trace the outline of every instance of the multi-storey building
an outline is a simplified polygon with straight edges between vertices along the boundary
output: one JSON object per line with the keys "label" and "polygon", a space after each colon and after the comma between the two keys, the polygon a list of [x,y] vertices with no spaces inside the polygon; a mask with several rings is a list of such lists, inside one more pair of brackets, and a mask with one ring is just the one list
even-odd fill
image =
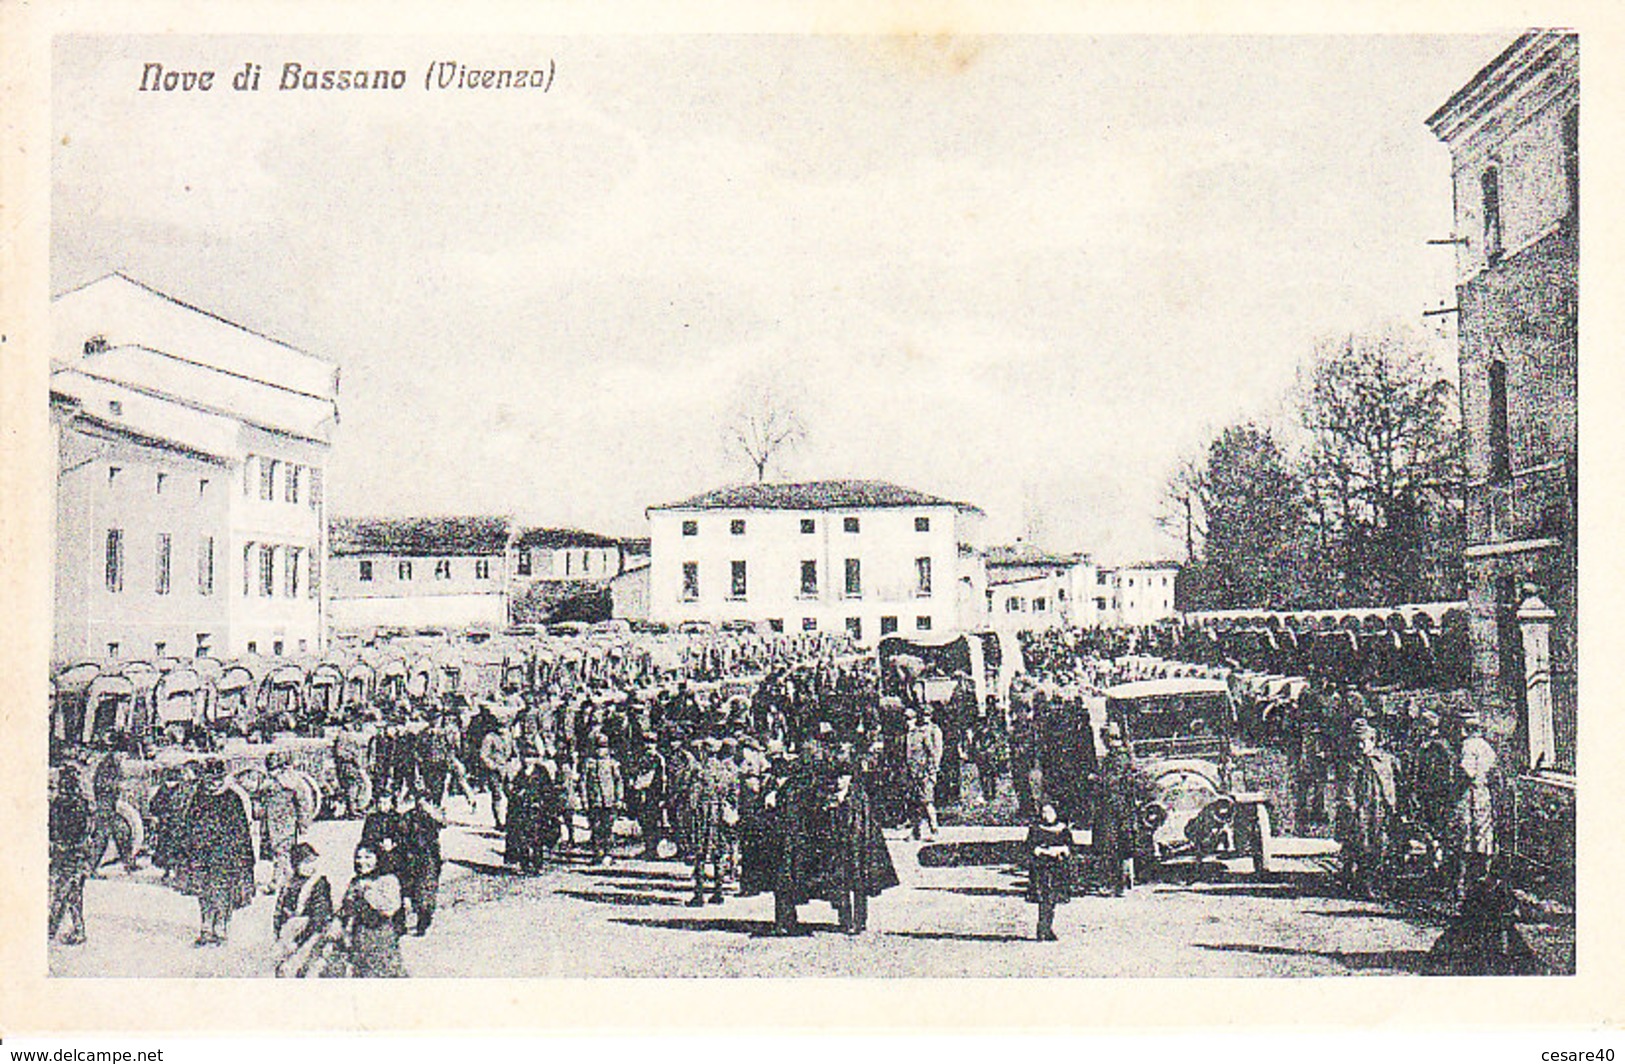
{"label": "multi-storey building", "polygon": [[1577,395],[1579,210],[1579,39],[1572,33],[1537,31],[1523,34],[1426,121],[1452,153],[1460,391],[1467,446],[1467,546],[1465,551],[1475,694],[1505,766],[1574,772],[1575,759],[1577,608]]}
{"label": "multi-storey building", "polygon": [[988,621],[989,627],[1014,631],[1091,626],[1099,623],[1090,594],[1096,569],[1087,555],[1046,552],[1021,543],[1011,546],[989,548],[986,553]]}
{"label": "multi-storey building", "polygon": [[1179,616],[1175,606],[1175,588],[1180,567],[1176,562],[1155,561],[1122,566],[1110,571],[1115,604],[1112,624],[1131,627],[1153,625]]}
{"label": "multi-storey building", "polygon": [[53,305],[51,411],[58,458],[56,482],[54,660],[114,660],[171,656],[299,653],[320,649],[324,634],[325,469],[337,418],[337,366],[115,273],[58,296]]}
{"label": "multi-storey building", "polygon": [[335,631],[353,632],[374,629],[458,629],[474,627],[501,629],[509,621],[508,574],[511,525],[505,517],[336,518],[330,533],[331,620]]}
{"label": "multi-storey building", "polygon": [[776,631],[843,631],[868,644],[887,634],[941,634],[983,626],[985,579],[981,572],[981,509],[880,481],[840,480],[803,483],[762,483],[726,488],[649,509],[651,544],[649,611],[654,622],[754,622]]}

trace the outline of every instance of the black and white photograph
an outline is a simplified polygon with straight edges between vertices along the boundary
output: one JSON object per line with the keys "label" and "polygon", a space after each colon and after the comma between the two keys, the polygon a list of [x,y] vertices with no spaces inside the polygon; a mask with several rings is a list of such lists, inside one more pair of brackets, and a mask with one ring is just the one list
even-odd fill
{"label": "black and white photograph", "polygon": [[395,35],[382,24],[352,35],[62,33],[49,47],[49,462],[51,637],[40,846],[47,979],[639,979],[1137,979],[1578,976],[1607,957],[1577,949],[1581,77],[1586,32],[1553,24],[1435,33]]}

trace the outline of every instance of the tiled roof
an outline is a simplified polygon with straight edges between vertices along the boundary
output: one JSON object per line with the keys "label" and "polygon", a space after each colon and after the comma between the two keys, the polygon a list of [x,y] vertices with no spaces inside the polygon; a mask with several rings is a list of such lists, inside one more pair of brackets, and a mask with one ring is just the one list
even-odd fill
{"label": "tiled roof", "polygon": [[971,504],[950,500],[886,482],[874,480],[827,480],[799,483],[751,483],[718,489],[678,502],[652,507],[651,510],[762,509],[782,510],[828,510],[946,506],[979,513],[981,509]]}
{"label": "tiled roof", "polygon": [[619,542],[615,538],[588,531],[573,529],[530,528],[523,531],[516,540],[516,546],[522,549],[527,548],[555,549],[568,548],[596,548],[617,546]]}
{"label": "tiled roof", "polygon": [[1062,553],[1046,551],[1028,544],[990,546],[986,552],[987,564],[994,566],[1049,566],[1068,567],[1090,561],[1087,553]]}
{"label": "tiled roof", "polygon": [[330,552],[334,555],[381,554],[404,556],[469,556],[501,554],[506,551],[511,523],[505,517],[470,517],[354,518],[335,518],[330,527]]}

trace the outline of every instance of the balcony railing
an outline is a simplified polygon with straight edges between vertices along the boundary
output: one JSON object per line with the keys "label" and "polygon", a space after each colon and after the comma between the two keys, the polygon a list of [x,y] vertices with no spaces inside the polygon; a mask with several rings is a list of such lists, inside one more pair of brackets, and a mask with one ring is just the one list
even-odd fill
{"label": "balcony railing", "polygon": [[1546,539],[1562,541],[1574,533],[1576,505],[1568,461],[1559,461],[1516,471],[1506,481],[1479,484],[1475,502],[1476,514],[1469,531],[1475,542],[1491,544]]}

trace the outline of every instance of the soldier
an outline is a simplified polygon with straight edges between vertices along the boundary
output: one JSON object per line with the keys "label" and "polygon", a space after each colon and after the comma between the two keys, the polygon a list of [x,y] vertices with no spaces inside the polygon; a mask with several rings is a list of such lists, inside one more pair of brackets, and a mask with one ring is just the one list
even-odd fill
{"label": "soldier", "polygon": [[1358,751],[1351,765],[1349,823],[1343,839],[1343,877],[1346,888],[1356,896],[1370,899],[1382,888],[1382,877],[1386,874],[1391,831],[1399,805],[1399,772],[1396,758],[1378,746],[1376,730],[1364,718],[1355,722],[1353,732]]}
{"label": "soldier", "polygon": [[666,759],[657,746],[655,734],[645,732],[641,737],[640,747],[631,768],[631,781],[628,806],[639,823],[642,846],[641,857],[652,860],[659,859],[659,845],[662,835],[668,781]]}
{"label": "soldier", "polygon": [[124,779],[123,754],[117,750],[110,750],[97,766],[93,775],[92,789],[95,802],[93,835],[90,840],[91,875],[98,875],[110,841],[114,843],[127,875],[137,870],[134,835],[124,817],[123,787]]}
{"label": "soldier", "polygon": [[1141,786],[1130,748],[1118,723],[1109,721],[1102,730],[1106,754],[1100,768],[1094,824],[1093,847],[1107,880],[1106,886],[1114,896],[1121,896],[1131,878],[1128,873],[1133,857],[1134,819]]}
{"label": "soldier", "polygon": [[62,767],[57,780],[56,793],[49,806],[49,826],[51,898],[48,929],[50,937],[54,939],[65,921],[70,928],[63,942],[69,945],[77,945],[87,941],[83,907],[84,884],[87,876],[93,812],[83,792],[77,766],[69,764]]}
{"label": "soldier", "polygon": [[346,820],[364,816],[371,805],[372,793],[372,779],[367,767],[369,736],[358,722],[348,722],[335,734],[333,751],[340,796],[344,804]]}
{"label": "soldier", "polygon": [[696,780],[693,869],[695,890],[687,904],[691,907],[703,906],[707,901],[705,886],[708,865],[711,870],[710,904],[720,904],[723,900],[722,890],[731,852],[730,840],[739,818],[739,779],[736,767],[721,755],[721,740],[710,738],[704,741],[705,757]]}
{"label": "soldier", "polygon": [[1469,887],[1488,876],[1490,862],[1495,852],[1495,829],[1492,786],[1492,778],[1497,768],[1497,757],[1494,749],[1484,737],[1480,718],[1475,714],[1466,714],[1462,719],[1464,733],[1460,758],[1461,788],[1457,806],[1457,819],[1461,850],[1464,856],[1458,878],[1458,895],[1464,896]]}
{"label": "soldier", "polygon": [[921,838],[921,824],[928,826],[930,838],[935,838],[939,829],[935,803],[937,783],[944,752],[942,731],[931,719],[929,709],[905,709],[907,732],[905,739],[905,756],[910,788],[908,816],[913,839]]}
{"label": "soldier", "polygon": [[583,764],[583,786],[594,854],[599,864],[610,864],[615,819],[624,802],[624,786],[621,766],[609,749],[608,737],[600,731],[595,740],[595,753]]}

